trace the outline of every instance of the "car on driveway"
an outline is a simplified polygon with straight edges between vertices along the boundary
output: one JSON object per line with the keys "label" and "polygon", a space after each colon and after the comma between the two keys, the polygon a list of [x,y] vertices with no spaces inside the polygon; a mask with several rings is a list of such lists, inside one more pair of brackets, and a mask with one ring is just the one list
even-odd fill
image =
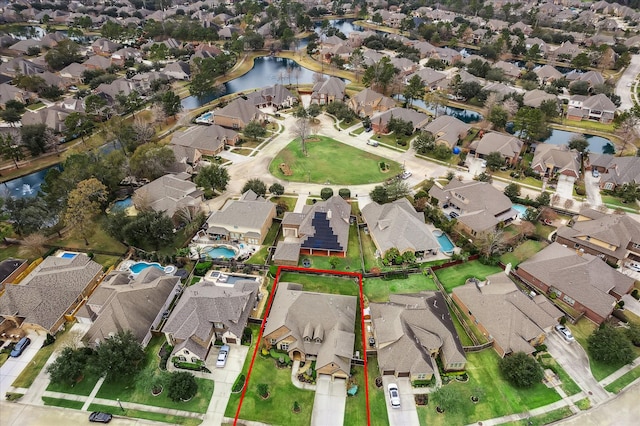
{"label": "car on driveway", "polygon": [[23,337],[14,347],[14,349],[10,352],[10,356],[13,357],[19,357],[23,352],[30,344],[31,342],[30,338],[26,337]]}
{"label": "car on driveway", "polygon": [[452,211],[452,212],[449,213],[449,217],[452,219],[454,219],[458,217],[460,215],[457,213]]}
{"label": "car on driveway", "polygon": [[398,387],[395,383],[391,383],[388,385],[388,389],[391,406],[394,408],[399,408],[400,406],[400,396],[399,392]]}
{"label": "car on driveway", "polygon": [[559,324],[555,326],[555,330],[568,342],[572,342],[576,340],[575,339],[572,334],[570,330],[566,327],[563,325]]}
{"label": "car on driveway", "polygon": [[404,171],[400,176],[401,179],[405,180],[412,176],[412,173],[409,171]]}
{"label": "car on driveway", "polygon": [[104,423],[109,423],[112,419],[112,415],[108,413],[102,412],[92,412],[89,417],[89,421],[91,422]]}
{"label": "car on driveway", "polygon": [[592,175],[594,178],[598,178],[599,177],[599,173],[597,169],[593,169],[592,171]]}
{"label": "car on driveway", "polygon": [[221,368],[223,368],[226,364],[230,348],[228,345],[223,345],[220,350],[216,363],[216,367]]}

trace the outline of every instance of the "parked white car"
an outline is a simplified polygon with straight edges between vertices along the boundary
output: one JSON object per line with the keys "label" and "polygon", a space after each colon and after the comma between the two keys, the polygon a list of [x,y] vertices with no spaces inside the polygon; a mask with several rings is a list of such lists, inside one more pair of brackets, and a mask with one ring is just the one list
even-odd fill
{"label": "parked white car", "polygon": [[226,364],[230,348],[228,345],[223,345],[220,350],[216,363],[216,367],[219,368],[223,368]]}
{"label": "parked white car", "polygon": [[555,330],[568,342],[572,342],[576,340],[575,339],[572,334],[570,330],[566,327],[563,325],[559,324],[555,326]]}
{"label": "parked white car", "polygon": [[388,389],[390,400],[391,406],[394,408],[399,408],[400,406],[400,396],[398,388],[396,384],[392,383],[388,385]]}

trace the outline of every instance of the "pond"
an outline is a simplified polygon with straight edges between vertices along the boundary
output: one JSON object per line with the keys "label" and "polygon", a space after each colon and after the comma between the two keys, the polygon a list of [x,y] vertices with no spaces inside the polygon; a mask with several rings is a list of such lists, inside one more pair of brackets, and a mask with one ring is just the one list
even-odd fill
{"label": "pond", "polygon": [[[442,107],[442,106],[438,108],[438,116],[443,115],[447,115],[452,116],[466,123],[472,123],[481,121],[483,118],[481,114],[477,112],[471,110],[452,107],[446,106]],[[414,100],[413,103],[414,106],[422,108],[434,114],[435,114],[435,108],[430,105],[428,105],[422,100]]]}
{"label": "pond", "polygon": [[17,198],[34,197],[38,194],[42,183],[48,171],[54,168],[60,169],[60,165],[55,165],[36,172],[5,182],[0,187],[0,197],[6,198],[9,197]]}
{"label": "pond", "polygon": [[[596,153],[615,154],[615,147],[609,139],[603,137],[585,134],[585,137],[589,143],[589,151]],[[556,129],[552,129],[551,134],[547,139],[541,142],[557,145],[567,145],[572,138],[580,134]]]}
{"label": "pond", "polygon": [[[269,57],[260,57],[255,59],[254,66],[250,71],[243,75],[224,84],[224,92],[210,95],[200,98],[192,96],[182,99],[181,103],[184,110],[191,110],[199,107],[226,94],[242,92],[273,85],[277,83],[284,84],[308,84],[314,82],[313,76],[317,73],[301,66],[293,60],[286,58]],[[344,80],[349,84],[349,80]]]}
{"label": "pond", "polygon": [[[348,37],[351,32],[356,31],[363,31],[364,29],[363,27],[353,24],[354,20],[352,19],[341,19],[339,20],[329,20],[329,24],[333,27],[337,29],[341,32]],[[316,33],[320,35],[321,31],[321,20],[314,23],[315,28],[314,29]]]}

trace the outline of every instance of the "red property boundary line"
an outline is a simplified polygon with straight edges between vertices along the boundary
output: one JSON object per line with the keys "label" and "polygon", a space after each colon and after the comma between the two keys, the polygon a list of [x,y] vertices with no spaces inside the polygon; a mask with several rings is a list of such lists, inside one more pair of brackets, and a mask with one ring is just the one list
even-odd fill
{"label": "red property boundary line", "polygon": [[361,323],[362,345],[364,365],[365,391],[367,415],[367,426],[371,425],[368,385],[367,352],[366,354],[366,336],[364,318],[364,304],[363,291],[362,274],[353,272],[313,269],[296,267],[278,266],[273,288],[271,292],[265,313],[261,324],[260,331],[256,345],[247,374],[247,376],[236,412],[233,425],[237,426],[241,409],[250,380],[251,375],[256,356],[260,348],[260,344],[266,323],[266,319],[268,318],[279,280],[281,271],[290,272],[308,272],[319,273],[342,276],[348,276],[358,278],[359,288],[359,301],[361,317]]}

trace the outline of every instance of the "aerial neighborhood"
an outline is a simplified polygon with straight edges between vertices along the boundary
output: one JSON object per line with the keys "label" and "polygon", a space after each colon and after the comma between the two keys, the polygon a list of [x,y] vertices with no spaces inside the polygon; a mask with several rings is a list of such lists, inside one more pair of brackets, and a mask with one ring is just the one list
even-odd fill
{"label": "aerial neighborhood", "polygon": [[394,1],[298,0],[172,0],[7,0],[0,5],[0,425],[85,423],[213,425],[258,424],[325,425],[634,424],[640,412],[640,90],[640,1],[563,0]]}

